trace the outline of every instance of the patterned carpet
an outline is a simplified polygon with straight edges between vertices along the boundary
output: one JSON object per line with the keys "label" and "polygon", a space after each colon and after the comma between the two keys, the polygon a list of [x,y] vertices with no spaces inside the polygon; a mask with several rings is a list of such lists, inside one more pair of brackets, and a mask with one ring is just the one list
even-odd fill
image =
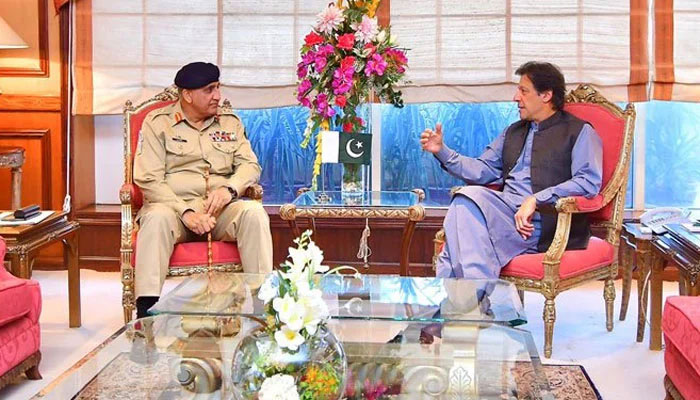
{"label": "patterned carpet", "polygon": [[[543,368],[549,382],[550,388],[556,400],[603,400],[582,365],[544,365]],[[531,368],[515,368],[515,377],[518,387],[522,387],[533,383]]]}
{"label": "patterned carpet", "polygon": [[[221,399],[220,390],[207,395],[203,393],[195,394],[184,389],[172,379],[173,365],[177,364],[178,360],[160,356],[152,365],[146,365],[130,358],[128,353],[122,353],[102,370],[74,399],[79,400],[134,399],[162,400],[171,399]],[[601,397],[582,366],[578,365],[545,365],[543,368],[548,379],[555,399],[560,400],[601,400]],[[520,393],[529,393],[524,388],[534,385],[532,374],[532,370],[528,364],[518,363],[513,370],[513,377]],[[528,395],[517,396],[519,400],[532,400]],[[385,396],[384,398],[392,398],[395,396]]]}

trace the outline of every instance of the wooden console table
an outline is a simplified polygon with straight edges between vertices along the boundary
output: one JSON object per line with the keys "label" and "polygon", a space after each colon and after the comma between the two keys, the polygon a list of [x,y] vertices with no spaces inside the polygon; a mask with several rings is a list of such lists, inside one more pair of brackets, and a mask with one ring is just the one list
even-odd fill
{"label": "wooden console table", "polygon": [[69,320],[69,327],[81,327],[80,280],[80,272],[78,262],[78,236],[79,224],[74,221],[69,221],[66,212],[58,211],[36,225],[6,226],[0,227],[0,234],[7,243],[7,253],[5,257],[10,261],[10,271],[13,275],[26,279],[31,279],[34,257],[40,249],[59,240],[63,243],[64,251],[64,263],[68,270]]}
{"label": "wooden console table", "polygon": [[329,191],[322,191],[316,192],[305,189],[300,189],[298,196],[293,203],[283,205],[280,209],[280,217],[288,222],[293,233],[297,237],[301,234],[296,222],[298,217],[304,217],[312,219],[311,228],[315,231],[315,218],[366,219],[393,219],[406,221],[402,234],[400,254],[400,274],[408,277],[409,269],[409,251],[416,223],[423,220],[425,216],[425,209],[421,203],[425,197],[424,192],[418,188],[412,191],[396,192],[383,191],[373,192],[364,192],[357,197],[347,196],[341,192]]}

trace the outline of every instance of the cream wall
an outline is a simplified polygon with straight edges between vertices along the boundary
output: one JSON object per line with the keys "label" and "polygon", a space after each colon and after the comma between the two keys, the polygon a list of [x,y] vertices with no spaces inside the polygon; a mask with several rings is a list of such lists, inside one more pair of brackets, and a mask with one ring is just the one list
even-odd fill
{"label": "cream wall", "polygon": [[123,182],[123,119],[122,115],[95,115],[95,200],[97,204],[119,204],[119,199],[118,192]]}
{"label": "cream wall", "polygon": [[[20,36],[31,47],[27,49],[20,49],[0,50],[0,68],[16,67],[21,68],[38,68],[39,63],[38,36],[36,32],[39,19],[38,12],[37,0],[0,0],[0,14],[5,20]],[[5,94],[44,96],[59,96],[61,88],[60,71],[60,35],[59,16],[56,12],[52,0],[43,0],[47,4],[49,32],[48,36],[49,42],[49,77],[12,77],[0,76],[0,90]]]}

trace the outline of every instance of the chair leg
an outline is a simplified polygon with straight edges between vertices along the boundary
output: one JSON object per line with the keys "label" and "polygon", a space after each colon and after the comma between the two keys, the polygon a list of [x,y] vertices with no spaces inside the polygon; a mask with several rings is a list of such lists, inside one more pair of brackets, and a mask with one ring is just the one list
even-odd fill
{"label": "chair leg", "polygon": [[615,290],[614,283],[612,278],[608,278],[605,282],[604,292],[604,296],[606,308],[606,327],[608,331],[613,331],[613,316],[614,308]]}
{"label": "chair leg", "polygon": [[543,317],[545,328],[545,334],[544,355],[547,359],[551,357],[552,349],[553,333],[554,323],[556,319],[556,315],[555,304],[554,299],[545,299],[545,305],[543,311]]}
{"label": "chair leg", "polygon": [[30,380],[39,380],[43,379],[43,378],[40,373],[37,365],[31,367],[27,370],[25,372],[26,377]]}

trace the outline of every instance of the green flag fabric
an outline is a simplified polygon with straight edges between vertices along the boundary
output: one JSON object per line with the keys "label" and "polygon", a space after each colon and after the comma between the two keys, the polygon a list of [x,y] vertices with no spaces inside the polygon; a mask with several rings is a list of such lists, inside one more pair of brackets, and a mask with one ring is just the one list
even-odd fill
{"label": "green flag fabric", "polygon": [[341,133],[337,131],[322,131],[322,163],[338,163],[367,164],[371,164],[371,152],[372,138],[371,134],[355,134]]}

